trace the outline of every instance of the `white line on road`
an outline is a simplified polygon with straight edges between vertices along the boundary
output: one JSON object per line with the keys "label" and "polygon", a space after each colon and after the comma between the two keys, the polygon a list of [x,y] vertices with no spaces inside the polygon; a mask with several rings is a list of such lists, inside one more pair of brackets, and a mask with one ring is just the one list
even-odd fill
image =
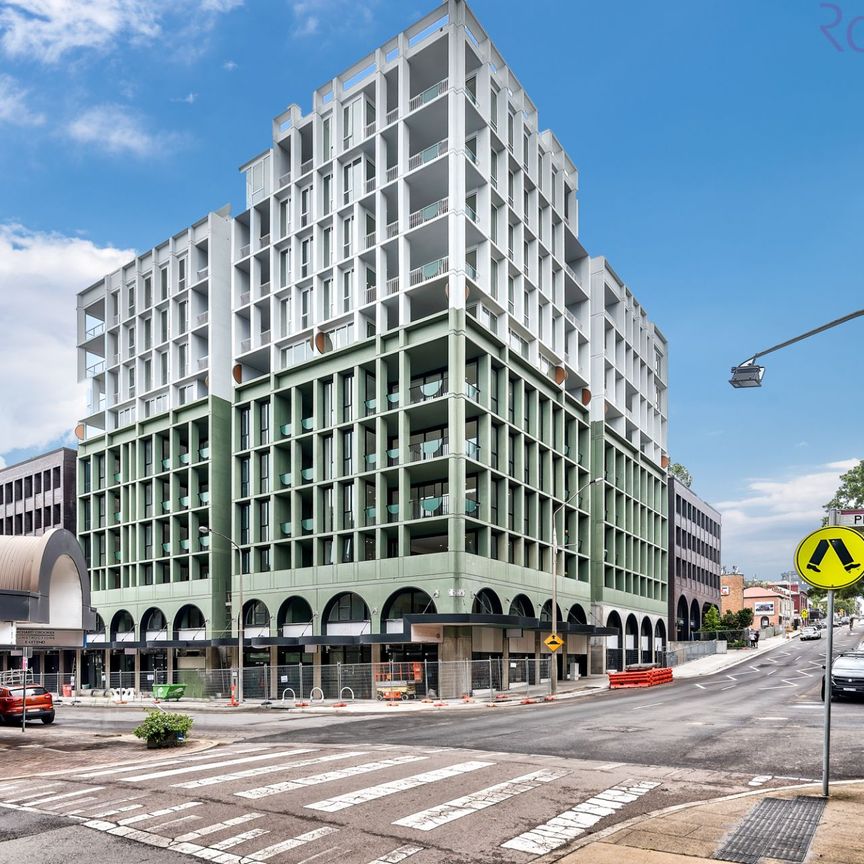
{"label": "white line on road", "polygon": [[139,804],[132,804],[92,814],[91,818],[95,819],[102,818],[142,808],[143,805]]}
{"label": "white line on road", "polygon": [[358,765],[343,769],[339,769],[292,780],[268,785],[234,793],[236,796],[251,799],[256,799],[295,790],[296,789],[328,782],[414,762],[424,761],[429,757],[421,756],[401,756]]}
{"label": "white line on road", "polygon": [[251,812],[203,827],[196,830],[180,836],[176,838],[176,842],[183,842],[196,840],[200,838],[217,832],[221,830],[249,822],[263,817],[264,813]]}
{"label": "white line on road", "polygon": [[660,701],[652,702],[648,703],[644,703],[636,707],[632,708],[633,711],[640,710],[644,708],[665,704],[669,700],[662,700]]}
{"label": "white line on road", "polygon": [[337,833],[339,829],[330,827],[323,827],[294,837],[245,856],[245,861],[254,862],[263,862],[281,853],[298,847],[323,837]]}
{"label": "white line on road", "polygon": [[788,679],[781,679],[784,683],[783,685],[779,685],[767,688],[764,689],[768,690],[783,689],[796,688],[800,685],[796,682],[792,681]]}
{"label": "white line on road", "polygon": [[88,787],[76,791],[44,797],[38,797],[34,799],[23,802],[25,806],[35,806],[59,800],[83,795],[103,789],[105,787]]}
{"label": "white line on road", "polygon": [[16,796],[16,797],[6,798],[2,799],[4,803],[15,803],[20,802],[38,795],[42,795],[48,789],[60,786],[59,782],[43,784],[37,793],[33,788],[26,794]]}
{"label": "white line on road", "polygon": [[45,810],[50,811],[57,811],[69,807],[80,807],[81,804],[96,801],[98,800],[98,796],[92,796],[84,798],[80,798],[70,801],[65,801],[44,807]]}
{"label": "white line on road", "polygon": [[373,860],[368,864],[398,864],[404,860],[423,850],[425,847],[410,845],[404,845],[383,856]]}
{"label": "white line on road", "polygon": [[122,782],[136,782],[161,778],[189,773],[199,772],[207,770],[269,759],[315,752],[317,748],[302,748],[239,758],[226,760],[206,765],[185,766],[168,770],[120,778]]}
{"label": "white line on road", "polygon": [[120,820],[117,825],[125,826],[170,814],[176,812],[195,807],[200,806],[203,802],[189,801],[177,805],[146,813],[140,814]]}
{"label": "white line on road", "polygon": [[494,766],[494,762],[469,761],[397,780],[305,805],[306,808],[328,812],[334,812],[424,785],[448,779],[484,768]]}
{"label": "white line on road", "polygon": [[749,781],[748,785],[755,787],[763,785],[768,781],[771,780],[773,775],[756,775]]}
{"label": "white line on road", "polygon": [[73,780],[92,779],[122,773],[129,773],[134,771],[165,767],[217,759],[222,759],[227,756],[237,756],[251,752],[259,752],[264,748],[258,747],[251,750],[213,750],[205,753],[152,762],[135,762],[119,766],[114,766],[97,770],[90,770],[71,776]]}
{"label": "white line on road", "polygon": [[753,719],[763,721],[788,721],[789,719],[788,717],[774,716],[760,716]]}
{"label": "white line on road", "polygon": [[725,691],[731,689],[732,689],[737,685],[733,684],[719,689],[722,691],[720,692]]}
{"label": "white line on road", "polygon": [[208,777],[196,780],[173,784],[173,787],[190,789],[225,783],[240,779],[245,779],[265,774],[274,773],[291,769],[366,755],[366,751],[348,751],[329,755],[267,766],[257,766],[253,768],[235,772]]}
{"label": "white line on road", "polygon": [[442,825],[500,803],[567,775],[569,772],[562,770],[554,771],[542,770],[520,776],[508,781],[494,785],[470,794],[407,816],[395,821],[391,824],[413,828],[423,831],[430,831]]}
{"label": "white line on road", "polygon": [[697,684],[693,685],[703,690],[707,689],[706,688],[705,686],[697,683]]}
{"label": "white line on road", "polygon": [[229,849],[255,838],[270,833],[269,829],[254,828],[238,834],[224,839],[218,842],[213,844],[210,848],[222,851]]}
{"label": "white line on road", "polygon": [[341,847],[336,846],[320,852],[303,859],[296,864],[307,864],[326,855],[331,857],[341,851]]}
{"label": "white line on road", "polygon": [[191,814],[149,826],[148,830],[155,832],[161,832],[169,826],[175,825],[188,822],[200,821],[202,817],[196,814]]}
{"label": "white line on road", "polygon": [[550,820],[501,844],[501,847],[538,855],[546,854],[583,833],[603,817],[611,814],[655,788],[661,783],[650,781],[625,781],[625,784],[617,785],[597,794],[573,808],[562,813]]}

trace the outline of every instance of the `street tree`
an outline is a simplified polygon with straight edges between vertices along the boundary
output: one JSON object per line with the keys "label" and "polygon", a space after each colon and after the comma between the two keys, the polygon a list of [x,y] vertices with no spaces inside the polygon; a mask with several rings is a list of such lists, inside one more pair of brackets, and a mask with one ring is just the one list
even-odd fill
{"label": "street tree", "polygon": [[715,632],[722,629],[722,620],[717,607],[712,605],[706,612],[704,616],[704,620],[702,630],[705,632]]}
{"label": "street tree", "polygon": [[692,475],[684,465],[676,462],[671,465],[668,470],[670,475],[671,475],[683,485],[688,488],[690,488],[693,481]]}

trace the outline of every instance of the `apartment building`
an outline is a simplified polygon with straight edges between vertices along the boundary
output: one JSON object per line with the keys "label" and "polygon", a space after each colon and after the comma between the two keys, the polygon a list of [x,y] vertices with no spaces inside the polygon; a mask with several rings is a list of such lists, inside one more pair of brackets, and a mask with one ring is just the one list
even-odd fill
{"label": "apartment building", "polygon": [[[589,257],[579,240],[578,170],[553,134],[540,126],[537,108],[464,2],[450,0],[315,91],[308,114],[293,104],[272,121],[272,145],[241,167],[246,181],[246,208],[232,219],[220,211],[84,292],[79,306],[80,372],[91,380],[92,405],[82,428],[79,530],[94,573],[94,601],[102,612],[105,664],[133,663],[124,646],[159,652],[160,664],[212,662],[244,615],[244,665],[541,656],[551,624],[552,521],[559,537],[557,628],[566,639],[560,670],[576,663],[583,674],[653,655],[666,641],[667,575],[667,345],[661,333],[605,259]],[[166,313],[167,341],[144,348],[145,322]],[[227,543],[217,536],[201,547],[200,525],[228,535],[239,549],[230,576]],[[137,305],[146,285],[163,285],[168,285],[150,315]],[[186,303],[188,327],[177,329],[181,303]]]}
{"label": "apartment building", "polygon": [[[725,575],[721,566],[721,514],[705,502],[692,490],[674,477],[670,477],[668,483],[669,507],[669,630],[678,641],[686,641],[703,625],[705,613],[712,606],[723,612],[733,596],[738,604],[733,611],[742,609],[743,577],[735,578],[736,574]],[[732,594],[732,585],[737,585],[736,593]]]}
{"label": "apartment building", "polygon": [[64,447],[31,458],[0,470],[0,535],[9,536],[40,535],[53,528],[63,528],[75,533],[76,494],[75,477],[76,452]]}

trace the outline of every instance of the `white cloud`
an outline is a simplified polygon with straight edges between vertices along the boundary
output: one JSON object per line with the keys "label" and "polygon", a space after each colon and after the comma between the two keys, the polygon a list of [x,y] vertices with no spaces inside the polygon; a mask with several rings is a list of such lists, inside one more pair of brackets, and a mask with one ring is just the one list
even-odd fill
{"label": "white cloud", "polygon": [[349,30],[357,32],[359,28],[368,27],[374,18],[372,8],[378,0],[368,0],[364,3],[357,3],[353,0],[295,0],[291,6],[294,19],[293,34],[296,38],[320,34],[322,21],[327,21],[330,29],[342,31]]}
{"label": "white cloud", "polygon": [[107,104],[92,107],[84,111],[68,124],[68,132],[71,138],[79,143],[91,145],[113,154],[128,154],[140,157],[159,155],[174,146],[178,140],[178,136],[172,133],[157,134],[146,129],[142,120],[128,109],[118,105]]}
{"label": "white cloud", "polygon": [[229,72],[233,72],[238,68],[238,64],[232,60],[228,60],[223,63],[223,69]]}
{"label": "white cloud", "polygon": [[8,56],[54,64],[64,59],[67,55],[89,51],[108,52],[128,43],[150,42],[157,37],[182,30],[190,32],[204,32],[212,28],[215,18],[242,5],[244,0],[199,0],[195,11],[189,2],[176,3],[169,0],[20,0],[0,5],[0,48]]}
{"label": "white cloud", "polygon": [[194,104],[198,97],[198,94],[194,92],[189,92],[186,96],[180,97],[173,97],[170,101],[174,103],[183,103],[191,105]]}
{"label": "white cloud", "polygon": [[42,125],[45,121],[44,115],[31,111],[27,104],[28,91],[19,85],[15,79],[8,75],[0,74],[0,123],[4,122],[21,126],[33,126]]}
{"label": "white cloud", "polygon": [[739,499],[718,502],[715,506],[722,512],[722,539],[724,564],[736,563],[747,575],[769,578],[791,568],[791,561],[798,541],[809,532],[820,526],[824,513],[823,506],[834,494],[839,485],[839,476],[858,464],[859,459],[848,459],[803,469],[788,469],[780,479],[753,479],[748,484],[748,494]]}
{"label": "white cloud", "polygon": [[0,224],[0,318],[6,325],[0,347],[0,366],[3,370],[3,409],[0,413],[0,452],[44,446],[49,443],[69,436],[76,423],[86,412],[86,386],[77,382],[75,294],[98,278],[129,261],[135,252],[108,247],[98,247],[89,240],[29,230],[17,224]]}

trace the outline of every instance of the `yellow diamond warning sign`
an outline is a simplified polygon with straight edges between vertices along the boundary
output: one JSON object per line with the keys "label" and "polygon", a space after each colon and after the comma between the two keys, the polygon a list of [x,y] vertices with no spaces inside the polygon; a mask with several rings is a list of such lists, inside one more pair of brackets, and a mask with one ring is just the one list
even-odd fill
{"label": "yellow diamond warning sign", "polygon": [[556,633],[551,633],[544,641],[544,642],[551,652],[555,652],[564,644],[564,640]]}
{"label": "yellow diamond warning sign", "polygon": [[839,589],[847,587],[858,581],[864,574],[864,537],[857,531],[847,527],[837,526],[829,526],[813,532],[804,538],[798,545],[795,555],[795,565],[798,572],[810,585],[825,589]]}

